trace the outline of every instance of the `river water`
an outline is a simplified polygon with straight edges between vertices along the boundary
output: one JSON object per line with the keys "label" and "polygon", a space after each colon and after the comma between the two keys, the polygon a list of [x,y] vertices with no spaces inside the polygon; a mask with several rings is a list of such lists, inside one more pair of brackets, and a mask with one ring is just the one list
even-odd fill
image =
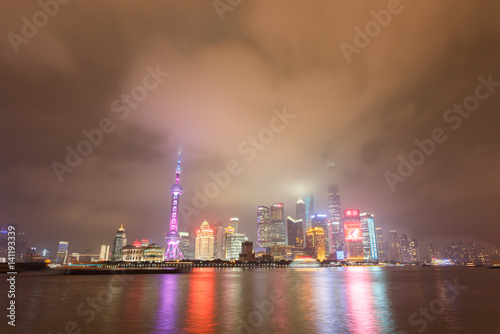
{"label": "river water", "polygon": [[157,275],[115,275],[73,276],[27,273],[16,275],[16,328],[7,325],[7,275],[0,276],[0,290],[3,313],[0,333],[235,333],[496,333],[500,333],[500,271],[486,268],[442,267],[350,267],[344,268],[290,269],[195,269],[188,273]]}

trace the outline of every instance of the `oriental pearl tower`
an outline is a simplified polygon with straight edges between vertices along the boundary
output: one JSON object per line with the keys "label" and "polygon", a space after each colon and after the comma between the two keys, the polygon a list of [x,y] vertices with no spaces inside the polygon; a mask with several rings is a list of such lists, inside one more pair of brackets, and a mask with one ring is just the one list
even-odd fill
{"label": "oriental pearl tower", "polygon": [[175,184],[171,185],[170,191],[172,195],[171,216],[170,221],[169,231],[166,235],[165,242],[166,240],[166,251],[164,257],[165,261],[175,261],[184,259],[183,255],[179,249],[180,236],[178,232],[178,210],[179,198],[183,191],[183,187],[179,184],[181,171],[180,164],[180,152],[179,150],[178,163],[176,173],[176,179]]}

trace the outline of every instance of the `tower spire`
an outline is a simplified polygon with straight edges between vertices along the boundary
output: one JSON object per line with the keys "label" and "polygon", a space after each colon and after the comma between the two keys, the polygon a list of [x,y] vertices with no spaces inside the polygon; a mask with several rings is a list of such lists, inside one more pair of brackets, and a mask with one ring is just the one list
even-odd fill
{"label": "tower spire", "polygon": [[171,186],[170,191],[172,194],[171,215],[169,227],[169,231],[165,239],[166,243],[166,250],[164,258],[168,261],[174,261],[184,259],[184,258],[178,246],[180,240],[180,236],[178,232],[178,209],[180,196],[183,192],[183,188],[180,184],[180,175],[181,171],[180,164],[181,161],[180,156],[180,149],[179,151],[178,158],[178,162],[176,172],[176,176],[175,183]]}

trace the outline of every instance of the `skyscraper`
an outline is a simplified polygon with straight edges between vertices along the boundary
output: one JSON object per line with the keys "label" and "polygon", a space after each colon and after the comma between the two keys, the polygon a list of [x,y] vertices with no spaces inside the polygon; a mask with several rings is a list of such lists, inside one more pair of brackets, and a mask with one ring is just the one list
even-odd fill
{"label": "skyscraper", "polygon": [[325,247],[326,257],[330,257],[330,234],[327,217],[327,214],[317,213],[315,213],[310,217],[311,227],[318,227],[323,229],[325,234]]}
{"label": "skyscraper", "polygon": [[394,262],[401,262],[401,254],[399,241],[396,230],[391,230],[389,236],[389,248],[390,246],[389,253],[389,261]]}
{"label": "skyscraper", "polygon": [[112,247],[112,261],[120,261],[121,259],[121,253],[120,255],[121,248],[125,246],[127,242],[125,229],[123,227],[123,223],[120,228],[116,232]]}
{"label": "skyscraper", "polygon": [[387,257],[386,252],[384,239],[382,229],[379,227],[378,226],[375,230],[376,236],[377,247],[379,255],[379,261],[387,261]]}
{"label": "skyscraper", "polygon": [[213,260],[214,256],[214,234],[212,229],[207,221],[205,221],[201,224],[201,228],[197,231],[195,245],[195,259],[200,260]]}
{"label": "skyscraper", "polygon": [[[303,200],[301,199],[299,199],[296,204],[296,214],[295,216],[297,220],[302,220],[302,225],[304,233],[306,230],[307,215],[306,212],[306,206]],[[304,238],[305,238],[305,234],[301,237]]]}
{"label": "skyscraper", "polygon": [[364,257],[365,261],[379,261],[379,254],[377,244],[376,233],[374,223],[374,215],[370,213],[362,213],[360,216],[362,226],[363,248]]}
{"label": "skyscraper", "polygon": [[108,261],[109,259],[109,257],[110,245],[101,245],[100,254],[100,260],[103,261]]}
{"label": "skyscraper", "polygon": [[231,218],[230,221],[229,225],[234,228],[236,234],[237,232],[238,234],[238,229],[239,219],[235,217],[233,218]]}
{"label": "skyscraper", "polygon": [[343,218],[344,224],[344,233],[346,242],[347,256],[348,260],[357,262],[364,261],[363,248],[363,242],[361,224],[359,213],[359,210],[355,209],[351,209],[347,210],[344,210]]}
{"label": "skyscraper", "polygon": [[323,229],[319,227],[311,227],[306,233],[306,248],[311,249],[313,254],[313,257],[321,261],[325,260],[326,256],[325,247],[325,234]]}
{"label": "skyscraper", "polygon": [[271,233],[270,218],[270,214],[269,207],[263,206],[258,206],[257,211],[257,245],[260,247],[271,247]]}
{"label": "skyscraper", "polygon": [[337,258],[337,253],[342,254],[345,250],[345,240],[344,235],[342,218],[341,201],[339,188],[337,184],[333,184],[328,186],[328,223],[330,243],[330,251],[332,258]]}
{"label": "skyscraper", "polygon": [[246,239],[244,233],[235,233],[233,227],[230,226],[225,229],[225,259],[231,261],[235,260],[239,260],[239,255],[242,248],[242,244]]}
{"label": "skyscraper", "polygon": [[288,215],[287,220],[288,243],[289,246],[291,246],[303,248],[304,246],[304,241],[303,236],[304,236],[302,219],[294,219]]}
{"label": "skyscraper", "polygon": [[313,193],[309,196],[307,196],[303,198],[306,208],[306,219],[304,222],[306,229],[308,229],[311,227],[310,220],[311,215],[315,212],[314,197]]}
{"label": "skyscraper", "polygon": [[403,234],[399,236],[399,241],[401,256],[401,261],[405,263],[411,263],[410,246],[409,241],[407,236],[404,232]]}
{"label": "skyscraper", "polygon": [[169,230],[165,239],[166,245],[165,260],[170,261],[174,261],[184,259],[183,255],[180,251],[178,245],[180,241],[180,236],[178,232],[178,208],[180,195],[183,193],[183,188],[180,184],[180,176],[181,172],[180,163],[180,152],[179,150],[178,163],[176,173],[176,178],[175,183],[171,186],[170,190],[172,194],[171,215],[170,221]]}
{"label": "skyscraper", "polygon": [[286,236],[284,218],[284,203],[278,203],[271,206],[270,211],[271,238],[271,246],[277,245],[277,246],[286,244]]}
{"label": "skyscraper", "polygon": [[196,230],[193,232],[179,232],[180,238],[179,248],[185,259],[195,259],[195,244]]}
{"label": "skyscraper", "polygon": [[417,239],[414,238],[410,240],[409,247],[411,263],[419,263],[420,261],[420,256],[418,247],[418,243]]}
{"label": "skyscraper", "polygon": [[59,264],[65,264],[67,263],[68,255],[68,242],[64,241],[60,241],[58,247],[57,253],[56,255],[57,257],[56,262]]}
{"label": "skyscraper", "polygon": [[221,222],[220,222],[213,224],[214,236],[214,258],[217,259],[222,259],[225,257],[224,248],[224,229]]}

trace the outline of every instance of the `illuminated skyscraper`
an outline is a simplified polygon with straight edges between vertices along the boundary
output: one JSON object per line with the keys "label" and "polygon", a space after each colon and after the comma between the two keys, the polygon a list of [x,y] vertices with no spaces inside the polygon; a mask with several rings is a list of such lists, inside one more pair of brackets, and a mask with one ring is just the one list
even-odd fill
{"label": "illuminated skyscraper", "polygon": [[333,258],[338,258],[337,253],[343,255],[345,248],[345,242],[343,226],[340,193],[339,188],[337,184],[333,184],[328,186],[328,226],[330,233],[329,237],[330,241],[330,252]]}
{"label": "illuminated skyscraper", "polygon": [[288,243],[289,246],[291,246],[303,248],[304,246],[304,241],[303,236],[304,236],[302,219],[294,219],[288,215],[287,220]]}
{"label": "illuminated skyscraper", "polygon": [[403,234],[399,236],[399,241],[401,256],[401,261],[404,263],[411,263],[410,246],[409,241],[407,236],[404,232]]}
{"label": "illuminated skyscraper", "polygon": [[112,247],[112,261],[120,261],[121,259],[121,253],[120,255],[121,248],[125,246],[127,242],[125,229],[123,227],[123,223],[120,228],[116,232]]}
{"label": "illuminated skyscraper", "polygon": [[257,211],[257,245],[260,247],[271,247],[271,235],[270,216],[270,212],[268,207],[264,206],[258,206]]}
{"label": "illuminated skyscraper", "polygon": [[389,261],[394,262],[401,262],[401,253],[399,241],[396,230],[391,230],[389,236]]}
{"label": "illuminated skyscraper", "polygon": [[56,255],[57,257],[56,262],[59,264],[65,264],[67,263],[68,255],[68,242],[64,241],[60,241],[58,247],[57,253]]}
{"label": "illuminated skyscraper", "polygon": [[309,229],[311,226],[310,218],[315,211],[314,196],[312,193],[311,195],[303,198],[306,208],[306,220],[304,221],[306,229]]}
{"label": "illuminated skyscraper", "polygon": [[411,263],[419,263],[420,261],[420,256],[418,247],[418,243],[417,239],[411,239],[409,246],[410,253]]}
{"label": "illuminated skyscraper", "polygon": [[210,227],[208,222],[204,221],[201,225],[201,228],[197,232],[195,244],[195,259],[200,260],[214,260],[214,235],[213,231]]}
{"label": "illuminated skyscraper", "polygon": [[382,229],[379,227],[378,226],[375,230],[376,236],[377,247],[379,255],[379,261],[387,261],[387,257],[385,245],[385,241],[383,235]]}
{"label": "illuminated skyscraper", "polygon": [[[307,220],[306,207],[305,202],[301,199],[299,199],[296,204],[296,216],[295,216],[297,220],[302,220],[302,225],[304,233],[306,230],[306,224]],[[305,234],[301,237],[304,238],[305,238]]]}
{"label": "illuminated skyscraper", "polygon": [[362,213],[360,216],[362,226],[363,248],[364,257],[365,261],[379,261],[379,254],[377,244],[376,233],[374,223],[374,215],[370,213]]}
{"label": "illuminated skyscraper", "polygon": [[178,163],[176,173],[176,179],[175,183],[171,186],[170,190],[172,194],[171,216],[170,220],[169,231],[165,239],[166,245],[165,260],[170,261],[174,261],[184,259],[184,257],[180,250],[178,245],[180,241],[180,236],[178,232],[178,208],[180,195],[183,193],[183,188],[180,184],[180,176],[181,172],[180,163],[180,152],[179,150]]}
{"label": "illuminated skyscraper", "polygon": [[323,229],[325,234],[325,247],[326,257],[330,257],[330,240],[329,236],[330,236],[328,223],[327,216],[326,214],[316,213],[315,213],[310,217],[311,227],[314,227],[312,228],[318,227]]}
{"label": "illuminated skyscraper", "polygon": [[195,259],[195,241],[196,231],[192,231],[194,232],[179,232],[180,237],[180,241],[179,246],[181,252],[186,259]]}
{"label": "illuminated skyscraper", "polygon": [[271,206],[270,211],[271,238],[271,245],[274,246],[285,245],[286,241],[286,236],[284,218],[284,203],[278,203]]}
{"label": "illuminated skyscraper", "polygon": [[311,227],[306,233],[306,248],[311,249],[314,255],[313,257],[321,261],[325,260],[326,256],[325,247],[325,234],[323,229],[319,227]]}
{"label": "illuminated skyscraper", "polygon": [[229,225],[234,228],[236,234],[237,232],[238,234],[238,229],[239,219],[235,217],[236,218],[231,218],[230,221]]}
{"label": "illuminated skyscraper", "polygon": [[239,260],[239,255],[242,249],[242,243],[247,240],[243,233],[234,233],[234,227],[230,226],[225,229],[225,240],[224,244],[225,252],[225,260],[229,260],[231,261],[235,260]]}
{"label": "illuminated skyscraper", "polygon": [[344,210],[343,218],[344,224],[344,232],[346,243],[347,254],[347,258],[349,261],[360,262],[364,261],[363,248],[363,239],[362,234],[361,223],[359,214],[359,210],[355,209],[351,209],[347,210]]}
{"label": "illuminated skyscraper", "polygon": [[110,245],[101,245],[100,254],[100,261],[108,261],[109,259]]}
{"label": "illuminated skyscraper", "polygon": [[225,257],[224,248],[224,229],[221,222],[214,223],[212,227],[214,231],[214,258],[217,259],[222,259]]}

